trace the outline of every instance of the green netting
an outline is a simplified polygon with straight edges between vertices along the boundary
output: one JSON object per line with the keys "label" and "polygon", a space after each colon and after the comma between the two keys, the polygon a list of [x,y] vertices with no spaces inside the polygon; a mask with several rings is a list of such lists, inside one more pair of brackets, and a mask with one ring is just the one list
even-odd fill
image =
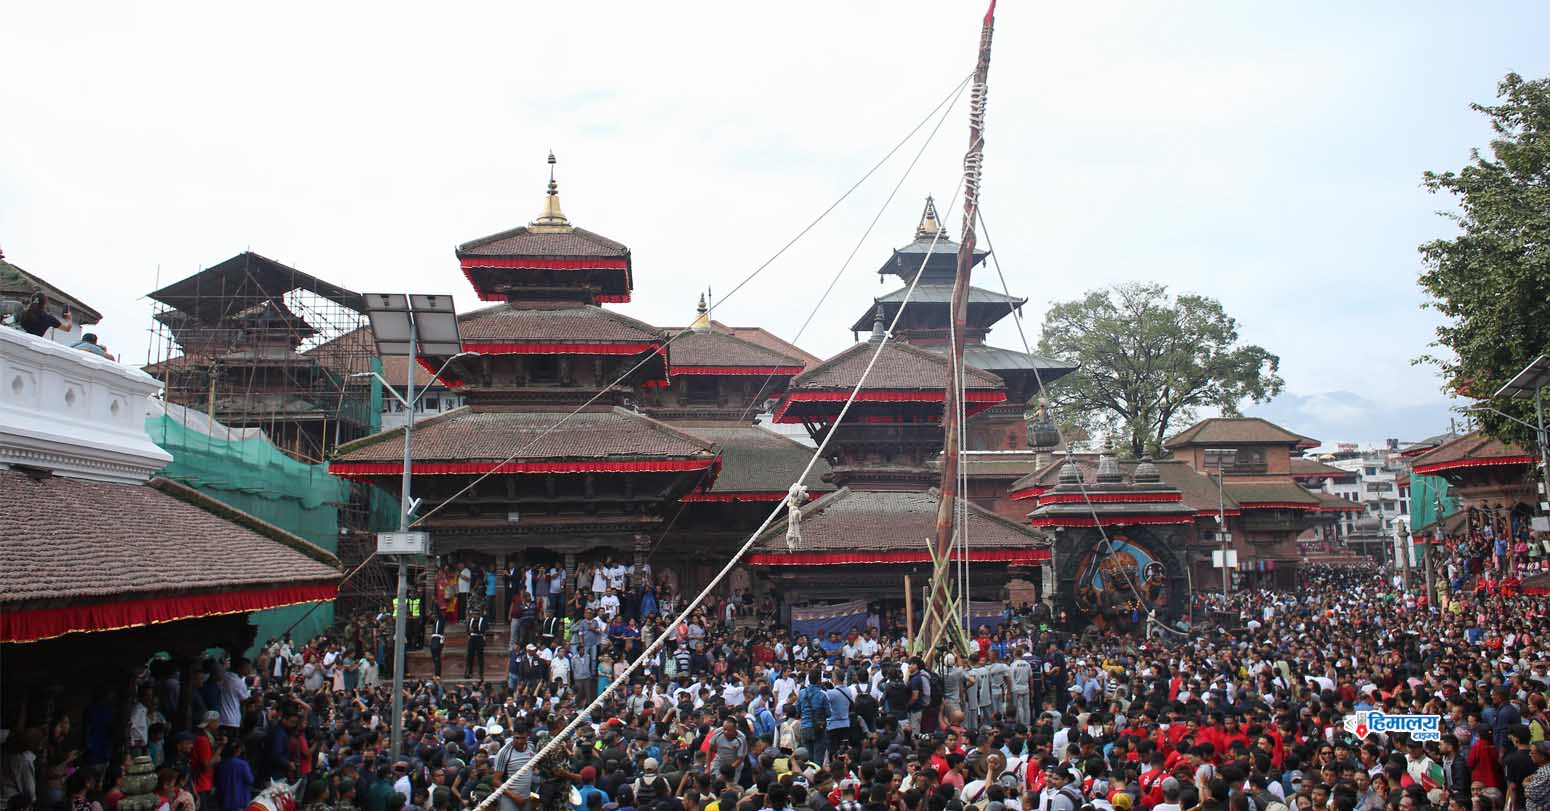
{"label": "green netting", "polygon": [[[1458,509],[1457,500],[1451,495],[1449,486],[1445,479],[1435,476],[1412,474],[1410,478],[1410,527],[1417,530],[1424,529],[1439,520],[1452,516]],[[1441,514],[1437,510],[1439,499],[1442,507]]]}
{"label": "green netting", "polygon": [[[217,427],[214,435],[188,427],[171,416],[163,415],[146,418],[146,430],[152,440],[174,457],[161,474],[301,537],[332,553],[338,551],[339,507],[349,500],[349,483],[329,475],[325,465],[308,465],[285,455],[258,432],[223,432]],[[253,620],[258,627],[257,644],[277,636],[306,614],[306,619],[290,631],[297,641],[308,639],[333,624],[333,604],[319,606],[301,605],[254,613]]]}

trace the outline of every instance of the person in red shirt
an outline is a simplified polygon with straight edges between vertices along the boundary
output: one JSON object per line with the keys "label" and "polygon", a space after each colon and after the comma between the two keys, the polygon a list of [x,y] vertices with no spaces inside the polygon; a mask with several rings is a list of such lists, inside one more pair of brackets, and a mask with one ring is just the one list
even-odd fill
{"label": "person in red shirt", "polygon": [[219,737],[220,713],[211,709],[204,714],[199,730],[194,739],[191,757],[191,787],[193,792],[200,801],[200,807],[207,807],[207,801],[213,793],[215,768],[220,761],[220,752],[224,745],[224,738]]}
{"label": "person in red shirt", "polygon": [[1238,719],[1234,716],[1230,716],[1224,719],[1222,732],[1218,735],[1216,741],[1218,750],[1225,755],[1231,752],[1233,744],[1240,743],[1246,750],[1249,746],[1249,738],[1241,729]]}
{"label": "person in red shirt", "polygon": [[1471,780],[1482,783],[1486,788],[1500,788],[1500,780],[1498,776],[1501,770],[1498,753],[1492,741],[1492,732],[1489,725],[1483,723],[1476,726],[1476,740],[1468,750],[1466,762],[1471,774]]}

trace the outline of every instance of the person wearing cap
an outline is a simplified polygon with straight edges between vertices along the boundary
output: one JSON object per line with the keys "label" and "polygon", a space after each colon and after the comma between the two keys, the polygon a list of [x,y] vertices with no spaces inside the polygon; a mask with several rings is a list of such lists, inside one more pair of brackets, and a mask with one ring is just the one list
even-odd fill
{"label": "person wearing cap", "polygon": [[220,761],[220,754],[225,742],[224,736],[219,734],[220,722],[220,712],[210,709],[204,713],[193,741],[190,759],[190,787],[202,809],[210,809],[215,785],[215,770]]}

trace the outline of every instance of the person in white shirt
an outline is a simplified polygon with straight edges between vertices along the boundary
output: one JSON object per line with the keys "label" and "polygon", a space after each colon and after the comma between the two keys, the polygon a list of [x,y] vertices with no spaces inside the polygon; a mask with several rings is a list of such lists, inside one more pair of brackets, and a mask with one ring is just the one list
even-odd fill
{"label": "person in white shirt", "polygon": [[616,592],[612,590],[610,590],[600,598],[598,608],[600,613],[602,614],[610,621],[617,615],[620,609],[620,602]]}
{"label": "person in white shirt", "polygon": [[593,568],[591,587],[594,594],[600,595],[608,589],[608,583],[607,568],[606,564],[601,564]]}
{"label": "person in white shirt", "polygon": [[242,721],[241,705],[251,694],[244,677],[249,664],[245,659],[239,659],[236,664],[236,672],[229,670],[220,670],[217,674],[220,696],[220,726],[236,729],[241,727]]}
{"label": "person in white shirt", "polygon": [[549,661],[549,674],[551,683],[557,680],[565,685],[569,685],[571,681],[571,665],[569,657],[563,650],[552,656]]}
{"label": "person in white shirt", "polygon": [[628,567],[620,563],[609,567],[607,571],[608,584],[610,588],[618,590],[624,588],[626,584],[627,578],[633,567]]}
{"label": "person in white shirt", "polygon": [[795,679],[789,675],[789,671],[780,674],[774,681],[772,685],[775,695],[775,705],[777,709],[785,707],[789,697],[797,691],[797,687]]}

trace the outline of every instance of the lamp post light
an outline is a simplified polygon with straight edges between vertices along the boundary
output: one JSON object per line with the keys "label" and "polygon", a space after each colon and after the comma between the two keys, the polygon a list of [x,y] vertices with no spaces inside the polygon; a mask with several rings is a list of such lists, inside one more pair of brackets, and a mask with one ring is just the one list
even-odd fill
{"label": "lamp post light", "polygon": [[[408,356],[405,396],[399,396],[390,384],[385,387],[406,407],[408,415],[404,430],[399,531],[395,533],[378,533],[378,553],[398,556],[392,681],[391,752],[395,759],[402,755],[403,729],[403,691],[405,651],[407,638],[407,554],[425,554],[430,549],[426,533],[409,533],[409,521],[413,505],[411,497],[412,445],[415,405],[423,394],[415,394],[415,368],[421,355],[448,358],[434,375],[439,376],[454,359],[471,353],[463,351],[451,295],[397,294],[366,294],[367,310],[380,356]],[[375,371],[353,376],[374,376],[386,383]]]}

